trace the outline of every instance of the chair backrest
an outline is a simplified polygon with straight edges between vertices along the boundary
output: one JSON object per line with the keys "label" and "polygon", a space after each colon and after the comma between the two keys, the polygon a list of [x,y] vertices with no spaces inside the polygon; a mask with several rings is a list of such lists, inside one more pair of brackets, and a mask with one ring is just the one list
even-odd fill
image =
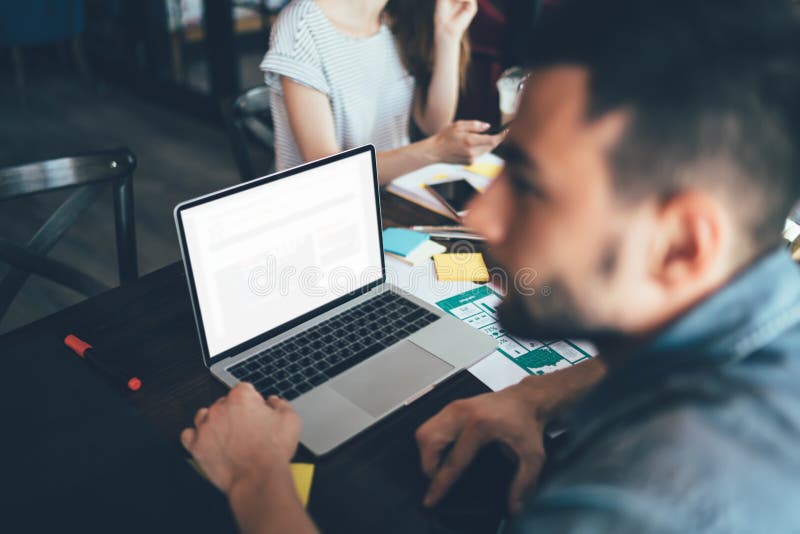
{"label": "chair backrest", "polygon": [[[236,99],[233,105],[230,123],[230,133],[231,145],[238,169],[241,181],[246,181],[273,171],[275,162],[274,128],[270,110],[269,89],[265,86],[260,86],[248,90]],[[266,168],[259,169],[261,172],[255,170],[249,147],[251,143],[255,144],[262,150],[266,160]]]}
{"label": "chair backrest", "polygon": [[29,274],[35,274],[51,280],[85,295],[92,295],[107,289],[105,285],[89,275],[61,262],[45,256],[64,234],[107,186],[111,185],[114,206],[117,256],[120,285],[138,277],[132,181],[137,159],[128,148],[110,150],[13,166],[0,169],[0,203],[11,201],[21,197],[63,189],[75,189],[23,247],[0,236],[0,262],[8,264],[10,268],[0,280],[0,319],[4,316]]}

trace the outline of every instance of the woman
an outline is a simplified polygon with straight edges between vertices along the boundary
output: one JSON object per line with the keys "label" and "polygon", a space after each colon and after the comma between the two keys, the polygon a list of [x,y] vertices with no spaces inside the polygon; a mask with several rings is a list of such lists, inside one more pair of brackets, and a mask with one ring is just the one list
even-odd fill
{"label": "woman", "polygon": [[[387,0],[295,0],[280,13],[273,30],[270,48],[261,65],[271,92],[271,104],[276,133],[276,168],[282,169],[366,143],[373,143],[378,151],[379,174],[383,183],[424,165],[441,161],[466,163],[496,146],[503,137],[482,134],[490,125],[476,121],[453,121],[468,51],[464,35],[476,11],[476,0],[393,0],[387,4]],[[409,145],[409,121],[412,116],[419,129],[429,137]]]}

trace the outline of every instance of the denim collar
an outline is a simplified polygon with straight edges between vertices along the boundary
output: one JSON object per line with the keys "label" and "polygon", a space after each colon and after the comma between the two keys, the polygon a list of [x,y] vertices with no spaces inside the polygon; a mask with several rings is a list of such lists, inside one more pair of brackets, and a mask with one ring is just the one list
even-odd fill
{"label": "denim collar", "polygon": [[651,399],[656,386],[665,381],[672,375],[691,368],[728,365],[742,360],[767,345],[787,330],[800,322],[800,268],[784,249],[766,253],[719,290],[705,299],[664,328],[652,341],[621,365],[612,369],[608,374],[572,411],[567,420],[573,433],[572,446],[566,447],[565,455],[585,441],[595,432]]}

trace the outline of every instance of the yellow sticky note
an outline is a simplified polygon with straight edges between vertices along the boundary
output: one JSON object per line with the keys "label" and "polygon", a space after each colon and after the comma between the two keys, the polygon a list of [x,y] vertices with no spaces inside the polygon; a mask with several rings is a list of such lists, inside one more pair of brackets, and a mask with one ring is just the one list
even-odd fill
{"label": "yellow sticky note", "polygon": [[426,181],[417,185],[422,189],[426,189],[426,185],[432,183],[453,179],[446,174],[441,173],[432,177]]}
{"label": "yellow sticky note", "polygon": [[495,163],[478,162],[464,168],[468,171],[491,179],[496,178],[502,171],[503,165]]}
{"label": "yellow sticky note", "polygon": [[292,463],[290,466],[296,490],[299,498],[304,507],[307,506],[310,494],[315,465],[304,463]]}
{"label": "yellow sticky note", "polygon": [[[305,508],[309,500],[315,465],[312,464],[302,463],[291,463],[290,467],[296,491],[299,498]],[[190,466],[201,476],[207,479],[206,475],[196,462],[192,459],[186,459]]]}
{"label": "yellow sticky note", "polygon": [[460,281],[487,282],[489,279],[489,274],[481,253],[447,253],[433,256],[437,277],[441,281]]}

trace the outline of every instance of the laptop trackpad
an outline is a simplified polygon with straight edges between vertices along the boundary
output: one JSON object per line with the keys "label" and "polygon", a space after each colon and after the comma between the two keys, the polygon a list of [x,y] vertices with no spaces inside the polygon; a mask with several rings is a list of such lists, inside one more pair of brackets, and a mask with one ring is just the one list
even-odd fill
{"label": "laptop trackpad", "polygon": [[378,355],[365,361],[352,371],[329,382],[331,388],[373,416],[379,417],[397,406],[415,393],[436,382],[453,369],[451,365],[438,358],[408,341],[402,341]]}

